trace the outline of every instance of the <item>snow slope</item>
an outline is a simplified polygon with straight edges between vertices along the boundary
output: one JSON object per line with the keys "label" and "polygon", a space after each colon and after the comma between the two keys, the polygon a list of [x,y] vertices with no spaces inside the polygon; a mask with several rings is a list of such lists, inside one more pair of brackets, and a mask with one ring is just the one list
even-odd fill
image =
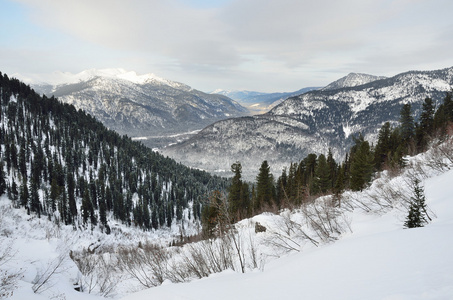
{"label": "snow slope", "polygon": [[399,209],[395,209],[385,215],[369,214],[357,211],[352,214],[352,233],[344,235],[339,241],[317,248],[313,248],[275,260],[266,265],[265,270],[242,274],[229,271],[211,276],[205,279],[183,284],[167,284],[127,296],[122,300],[167,299],[300,299],[396,299],[400,300],[429,299],[453,299],[453,241],[451,237],[453,230],[453,169],[445,174],[428,179],[424,184],[427,203],[437,216],[432,223],[425,227],[414,229],[403,229],[405,212]]}
{"label": "snow slope", "polygon": [[[330,242],[320,241],[318,248],[306,240],[300,242],[300,252],[285,253],[271,246],[267,238],[281,216],[266,213],[240,222],[237,227],[244,232],[251,230],[257,220],[268,228],[268,232],[250,235],[259,249],[259,267],[244,274],[230,270],[201,279],[177,284],[166,281],[161,286],[133,293],[142,288],[126,277],[117,283],[118,287],[110,296],[116,299],[130,300],[161,299],[275,299],[283,297],[287,299],[383,299],[390,300],[453,299],[453,241],[451,237],[453,230],[453,164],[446,165],[450,170],[443,173],[430,167],[430,162],[434,162],[434,156],[423,154],[409,160],[409,167],[400,176],[392,177],[386,172],[380,174],[370,187],[362,192],[347,192],[343,194],[342,209],[350,230],[345,230],[339,235],[334,235]],[[25,211],[9,208],[6,196],[0,197],[0,251],[12,241],[14,257],[5,264],[0,264],[0,270],[23,273],[11,299],[106,299],[97,295],[76,292],[73,285],[81,274],[67,253],[69,249],[93,248],[92,244],[115,248],[126,243],[132,246],[145,239],[164,240],[169,238],[169,232],[143,234],[128,227],[118,228],[109,237],[97,231],[74,231],[68,226],[57,227],[46,220],[26,215]],[[424,228],[402,229],[407,212],[403,201],[411,196],[410,179],[414,176],[423,179],[427,204],[433,221]],[[33,293],[32,287],[42,273],[57,262],[63,257],[62,266],[40,293]],[[303,220],[295,210],[292,220]],[[360,203],[366,204],[369,209],[360,209]],[[392,192],[392,197],[384,199]]]}

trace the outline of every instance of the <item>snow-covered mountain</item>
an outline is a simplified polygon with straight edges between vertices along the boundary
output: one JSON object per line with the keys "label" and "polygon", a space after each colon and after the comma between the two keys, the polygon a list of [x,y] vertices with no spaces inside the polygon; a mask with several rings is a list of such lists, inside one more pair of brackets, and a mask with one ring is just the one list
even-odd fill
{"label": "snow-covered mountain", "polygon": [[268,112],[271,109],[282,102],[289,97],[298,95],[314,90],[319,89],[319,87],[307,87],[294,92],[283,92],[267,93],[251,91],[237,91],[217,90],[211,93],[224,95],[238,102],[243,106],[248,108],[251,113],[256,114],[260,114]]}
{"label": "snow-covered mountain", "polygon": [[367,74],[359,73],[349,73],[348,75],[337,80],[331,83],[322,89],[323,90],[331,90],[350,87],[354,87],[375,81],[377,80],[384,79],[387,77],[381,76],[376,76]]}
{"label": "snow-covered mountain", "polygon": [[289,98],[264,115],[223,120],[209,126],[188,140],[163,150],[164,154],[168,155],[188,165],[214,172],[228,175],[231,164],[237,161],[242,163],[244,176],[253,179],[256,174],[262,161],[267,159],[275,175],[280,173],[282,167],[302,159],[309,153],[326,153],[330,146],[337,157],[342,156],[352,143],[352,137],[361,133],[369,140],[374,141],[378,131],[385,121],[396,123],[403,103],[411,103],[415,115],[419,114],[422,103],[426,97],[431,97],[437,105],[443,100],[446,92],[452,90],[453,80],[453,68],[434,71],[411,71],[388,78],[376,80],[356,86],[349,81],[344,80],[345,84],[354,86],[335,89],[316,90],[297,96]]}
{"label": "snow-covered mountain", "polygon": [[122,69],[105,69],[101,70],[91,69],[78,74],[62,73],[55,73],[50,79],[50,83],[46,84],[42,83],[32,84],[33,88],[38,92],[48,96],[53,95],[66,103],[73,104],[76,108],[84,110],[91,114],[110,128],[132,137],[150,137],[143,141],[150,146],[160,146],[161,142],[165,144],[169,142],[163,136],[185,133],[200,129],[216,121],[231,117],[236,117],[248,114],[247,110],[239,104],[225,96],[208,94],[194,89],[184,84],[164,79],[151,74],[138,75],[134,72],[128,72]]}

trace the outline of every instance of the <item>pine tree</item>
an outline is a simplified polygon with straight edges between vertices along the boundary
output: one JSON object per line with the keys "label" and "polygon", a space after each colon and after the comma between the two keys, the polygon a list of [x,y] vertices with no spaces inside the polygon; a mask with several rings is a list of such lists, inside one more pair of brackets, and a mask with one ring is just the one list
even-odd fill
{"label": "pine tree", "polygon": [[29,198],[30,198],[28,186],[26,178],[24,178],[22,183],[20,187],[20,204],[24,207],[29,208]]}
{"label": "pine tree", "polygon": [[100,198],[99,201],[99,219],[102,226],[106,227],[107,225],[107,218],[106,207],[105,200],[102,198]]}
{"label": "pine tree", "polygon": [[69,211],[73,220],[76,218],[77,214],[77,207],[75,197],[75,184],[73,175],[69,172],[67,175],[67,185],[68,201]]}
{"label": "pine tree", "polygon": [[404,104],[400,112],[400,118],[401,138],[402,142],[404,147],[405,147],[404,152],[406,154],[408,153],[409,147],[411,140],[414,136],[415,132],[415,128],[414,119],[412,115],[411,108],[411,103],[406,103],[408,104]]}
{"label": "pine tree", "polygon": [[241,162],[237,162],[231,165],[231,171],[232,171],[234,175],[232,179],[232,182],[229,189],[228,198],[229,207],[230,211],[230,215],[235,219],[236,215],[240,214],[241,203],[241,199],[242,181],[241,179],[242,167],[240,163]]}
{"label": "pine tree", "polygon": [[373,159],[374,161],[374,156],[370,148],[368,141],[365,141],[361,135],[356,141],[356,143],[351,150],[351,154],[350,179],[350,188],[355,191],[361,190],[370,182],[373,171],[374,166]]}
{"label": "pine tree", "polygon": [[330,185],[329,189],[334,187],[336,181],[338,166],[334,158],[333,159],[333,154],[331,148],[329,148],[328,153],[327,160],[327,164],[329,169],[330,175],[329,173],[330,181]]}
{"label": "pine tree", "polygon": [[434,129],[434,107],[433,102],[431,98],[426,98],[424,102],[422,107],[422,111],[420,117],[420,123],[416,124],[415,135],[415,140],[417,148],[418,153],[425,151],[427,147],[429,141],[432,137]]}
{"label": "pine tree", "polygon": [[263,161],[259,170],[259,173],[256,178],[256,198],[255,209],[259,210],[265,205],[269,206],[273,205],[274,199],[274,193],[275,187],[274,187],[272,174],[270,172],[270,168],[267,161]]}
{"label": "pine tree", "polygon": [[4,171],[3,165],[4,164],[0,163],[0,196],[4,194],[6,190],[7,187],[6,182],[6,175]]}
{"label": "pine tree", "polygon": [[156,230],[158,229],[159,225],[157,210],[157,207],[155,206],[152,207],[151,218],[151,226]]}
{"label": "pine tree", "polygon": [[277,206],[280,208],[281,203],[283,203],[287,202],[286,197],[287,199],[287,189],[288,179],[286,171],[286,168],[283,168],[281,176],[277,179],[276,186],[276,198]]}
{"label": "pine tree", "polygon": [[387,163],[392,152],[391,137],[392,130],[389,122],[386,122],[381,128],[378,135],[378,140],[375,149],[374,157],[375,167],[377,170],[381,170],[383,164]]}
{"label": "pine tree", "polygon": [[427,212],[427,207],[425,201],[425,197],[423,188],[421,187],[418,179],[414,179],[414,195],[411,199],[409,210],[406,220],[403,227],[410,228],[422,227],[428,223],[429,216]]}
{"label": "pine tree", "polygon": [[452,94],[453,92],[447,92],[447,93],[442,104],[440,105],[435,113],[434,118],[434,130],[443,137],[447,132],[447,127],[449,122],[453,122],[453,105]]}
{"label": "pine tree", "polygon": [[87,225],[88,219],[90,217],[90,213],[92,209],[91,201],[90,199],[90,195],[87,187],[86,186],[83,193],[82,204],[82,208],[81,206],[83,223]]}
{"label": "pine tree", "polygon": [[32,178],[30,186],[30,209],[32,212],[36,212],[38,216],[39,219],[41,215],[41,203],[39,197],[38,188],[39,190],[38,183],[34,180]]}
{"label": "pine tree", "polygon": [[325,156],[323,154],[319,155],[318,160],[315,171],[315,177],[313,182],[313,186],[314,188],[310,191],[314,194],[322,193],[326,193],[330,188],[332,184],[331,176],[331,172]]}

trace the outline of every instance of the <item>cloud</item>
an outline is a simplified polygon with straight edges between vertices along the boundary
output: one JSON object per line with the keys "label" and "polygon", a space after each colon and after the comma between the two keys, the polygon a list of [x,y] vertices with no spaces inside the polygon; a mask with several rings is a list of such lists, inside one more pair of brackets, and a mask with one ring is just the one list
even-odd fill
{"label": "cloud", "polygon": [[[307,77],[310,72],[335,69],[342,72],[359,71],[371,73],[375,70],[385,71],[383,65],[388,65],[387,71],[396,69],[400,57],[403,68],[424,60],[437,60],[425,57],[428,49],[434,49],[439,45],[451,47],[453,36],[448,34],[452,32],[452,22],[448,12],[452,11],[453,3],[448,0],[354,0],[337,1],[331,0],[268,0],[239,0],[223,1],[218,5],[205,6],[201,5],[190,6],[190,1],[172,0],[132,0],[128,1],[114,0],[58,0],[16,0],[27,6],[31,19],[42,26],[64,32],[81,41],[119,52],[123,51],[142,58],[142,62],[155,62],[162,58],[162,64],[186,74],[200,72],[204,80],[209,80],[209,76],[217,78],[219,72],[236,75],[238,80],[243,75],[245,80],[251,79],[251,74],[260,72],[259,76],[281,72],[286,81],[291,76]],[[437,61],[450,61],[447,51],[436,50],[442,54]]]}

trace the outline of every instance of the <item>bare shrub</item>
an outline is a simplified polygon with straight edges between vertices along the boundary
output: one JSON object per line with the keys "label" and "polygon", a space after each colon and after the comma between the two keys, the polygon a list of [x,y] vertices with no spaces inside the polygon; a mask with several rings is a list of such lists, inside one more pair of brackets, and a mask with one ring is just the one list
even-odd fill
{"label": "bare shrub", "polygon": [[438,140],[434,141],[431,150],[427,152],[428,158],[428,164],[431,168],[440,172],[444,172],[451,169],[453,165],[453,136],[450,136],[444,140]]}
{"label": "bare shrub", "polygon": [[7,242],[6,239],[0,238],[0,299],[12,297],[14,291],[17,287],[17,282],[22,276],[22,270],[16,271],[6,270],[5,266],[10,260],[14,258],[15,253],[12,246],[14,241]]}
{"label": "bare shrub", "polygon": [[55,259],[49,261],[45,267],[38,269],[38,272],[33,282],[32,289],[34,293],[40,293],[52,287],[57,283],[55,280],[56,275],[60,274],[64,272],[69,268],[66,264],[68,262],[69,258],[66,252],[61,254]]}
{"label": "bare shrub", "polygon": [[[76,264],[81,274],[79,281],[80,290],[84,292],[93,293],[106,297],[113,294],[118,283],[122,278],[122,276],[117,274],[111,255],[107,253],[101,254],[95,254],[88,251],[84,251],[77,253],[71,252],[70,256]],[[108,260],[104,257],[109,256]]]}
{"label": "bare shrub", "polygon": [[146,243],[140,248],[124,247],[118,251],[118,262],[119,268],[129,274],[132,278],[136,279],[139,283],[148,288],[160,285],[165,280],[168,269],[168,262],[169,256],[167,250],[157,245]]}
{"label": "bare shrub", "polygon": [[311,205],[303,206],[302,211],[307,220],[310,227],[319,239],[320,241],[327,242],[332,240],[336,240],[341,233],[345,231],[345,227],[341,220],[345,221],[345,218],[340,218],[343,214],[342,210],[332,204],[331,197],[323,197]]}
{"label": "bare shrub", "polygon": [[303,228],[303,224],[292,220],[291,217],[291,212],[287,210],[281,213],[279,218],[275,220],[273,228],[269,232],[269,236],[264,240],[267,244],[272,246],[285,252],[295,251],[299,252],[303,241],[307,240],[316,246],[318,246],[319,242],[311,237],[306,232]]}

